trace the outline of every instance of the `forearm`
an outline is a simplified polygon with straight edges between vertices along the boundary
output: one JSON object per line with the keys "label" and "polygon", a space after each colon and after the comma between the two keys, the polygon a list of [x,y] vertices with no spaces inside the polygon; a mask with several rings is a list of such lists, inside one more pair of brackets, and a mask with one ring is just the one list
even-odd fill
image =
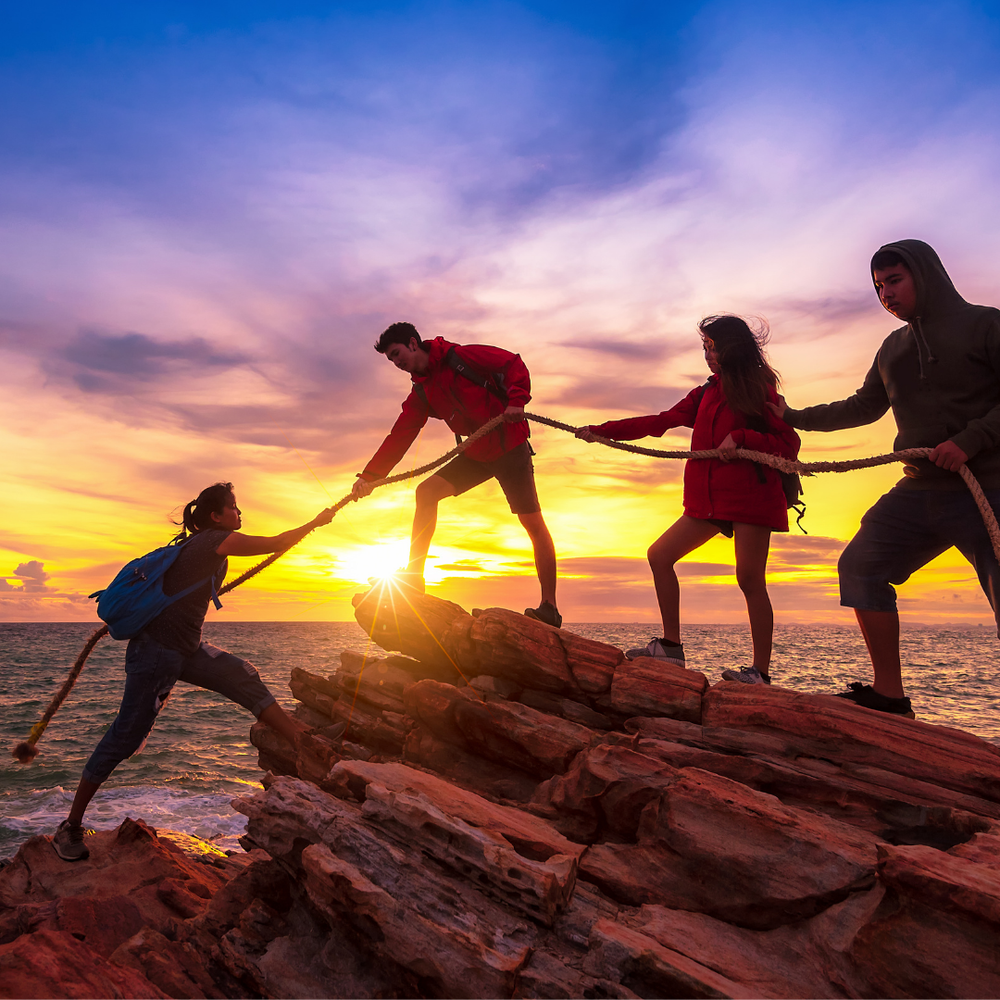
{"label": "forearm", "polygon": [[800,409],[786,408],[781,418],[791,427],[808,430],[827,431],[839,430],[873,423],[887,412],[890,404],[879,367],[879,354],[875,359],[866,376],[863,384],[852,396],[839,401],[807,407]]}
{"label": "forearm", "polygon": [[623,441],[634,440],[649,436],[660,437],[668,429],[679,425],[670,419],[667,412],[656,415],[652,415],[609,421],[599,425],[593,425],[589,428],[595,434],[612,440]]}
{"label": "forearm", "polygon": [[866,425],[877,421],[889,408],[888,400],[882,401],[865,400],[856,394],[846,399],[826,404],[821,404],[800,409],[786,408],[783,418],[791,427],[804,430],[831,431]]}
{"label": "forearm", "polygon": [[297,543],[315,528],[328,523],[332,517],[332,510],[326,509],[310,521],[300,526],[273,536],[256,536],[246,535],[239,532],[231,532],[216,549],[217,554],[227,556],[254,556],[282,552]]}

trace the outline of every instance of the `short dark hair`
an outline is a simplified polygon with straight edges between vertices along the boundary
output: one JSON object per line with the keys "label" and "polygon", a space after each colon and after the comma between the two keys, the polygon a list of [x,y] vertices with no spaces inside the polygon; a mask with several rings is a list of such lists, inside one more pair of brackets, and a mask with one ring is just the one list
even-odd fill
{"label": "short dark hair", "polygon": [[423,344],[420,335],[413,324],[406,322],[395,322],[385,329],[374,346],[376,351],[381,354],[385,354],[391,345],[397,344],[408,346],[411,339],[416,339],[418,346],[427,349]]}
{"label": "short dark hair", "polygon": [[871,265],[872,271],[877,269],[880,270],[901,265],[908,270],[911,270],[904,258],[898,253],[892,250],[883,250],[876,252],[872,259]]}

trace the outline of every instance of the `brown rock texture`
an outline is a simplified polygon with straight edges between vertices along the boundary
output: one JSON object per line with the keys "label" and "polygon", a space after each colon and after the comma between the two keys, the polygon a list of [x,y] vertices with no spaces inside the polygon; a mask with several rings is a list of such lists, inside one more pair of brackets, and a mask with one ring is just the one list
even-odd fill
{"label": "brown rock texture", "polygon": [[329,677],[295,669],[289,683],[311,732],[294,748],[265,726],[253,726],[265,788],[233,802],[248,818],[245,857],[195,856],[136,821],[92,838],[90,861],[67,866],[36,836],[0,874],[0,996],[341,997],[1000,997],[1000,755],[998,748],[963,732],[872,712],[839,699],[723,682],[710,687],[703,674],[646,660],[626,661],[620,651],[498,608],[468,614],[457,605],[385,587],[357,597],[357,618],[387,655],[343,654],[341,669]]}

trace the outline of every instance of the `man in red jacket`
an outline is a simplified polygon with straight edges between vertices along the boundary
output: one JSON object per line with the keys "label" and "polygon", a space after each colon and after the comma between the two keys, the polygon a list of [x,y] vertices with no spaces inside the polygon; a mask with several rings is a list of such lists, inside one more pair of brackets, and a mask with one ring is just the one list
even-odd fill
{"label": "man in red jacket", "polygon": [[439,337],[424,342],[413,324],[398,322],[385,329],[374,348],[410,377],[414,387],[402,404],[402,411],[390,432],[358,478],[352,491],[357,498],[371,493],[370,482],[386,477],[407,451],[430,416],[443,420],[456,435],[470,435],[498,414],[505,414],[504,422],[418,486],[408,566],[401,579],[423,592],[424,566],[437,521],[437,506],[443,498],[459,495],[492,478],[497,478],[513,513],[517,515],[532,541],[536,568],[541,587],[540,607],[526,610],[524,614],[558,628],[563,622],[555,604],[556,560],[553,541],[542,516],[535,487],[527,421],[523,418],[525,404],[530,400],[530,374],[519,356],[497,347],[455,345]]}

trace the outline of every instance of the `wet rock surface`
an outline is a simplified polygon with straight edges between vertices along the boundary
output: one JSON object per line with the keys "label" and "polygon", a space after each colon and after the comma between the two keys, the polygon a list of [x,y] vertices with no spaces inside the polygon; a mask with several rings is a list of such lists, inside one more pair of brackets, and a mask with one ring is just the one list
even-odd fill
{"label": "wet rock surface", "polygon": [[70,865],[58,860],[45,837],[32,838],[0,874],[0,996],[395,997],[739,997],[1000,996],[1000,750],[966,733],[869,711],[840,699],[724,682],[711,686],[702,674],[645,660],[625,661],[620,651],[498,608],[470,614],[446,601],[377,589],[356,598],[357,618],[386,652],[373,658],[349,651],[332,677],[294,669],[289,684],[312,731],[296,749],[264,725],[253,726],[265,788],[233,802],[248,818],[244,856],[199,855],[137,821],[89,838],[90,860]]}

